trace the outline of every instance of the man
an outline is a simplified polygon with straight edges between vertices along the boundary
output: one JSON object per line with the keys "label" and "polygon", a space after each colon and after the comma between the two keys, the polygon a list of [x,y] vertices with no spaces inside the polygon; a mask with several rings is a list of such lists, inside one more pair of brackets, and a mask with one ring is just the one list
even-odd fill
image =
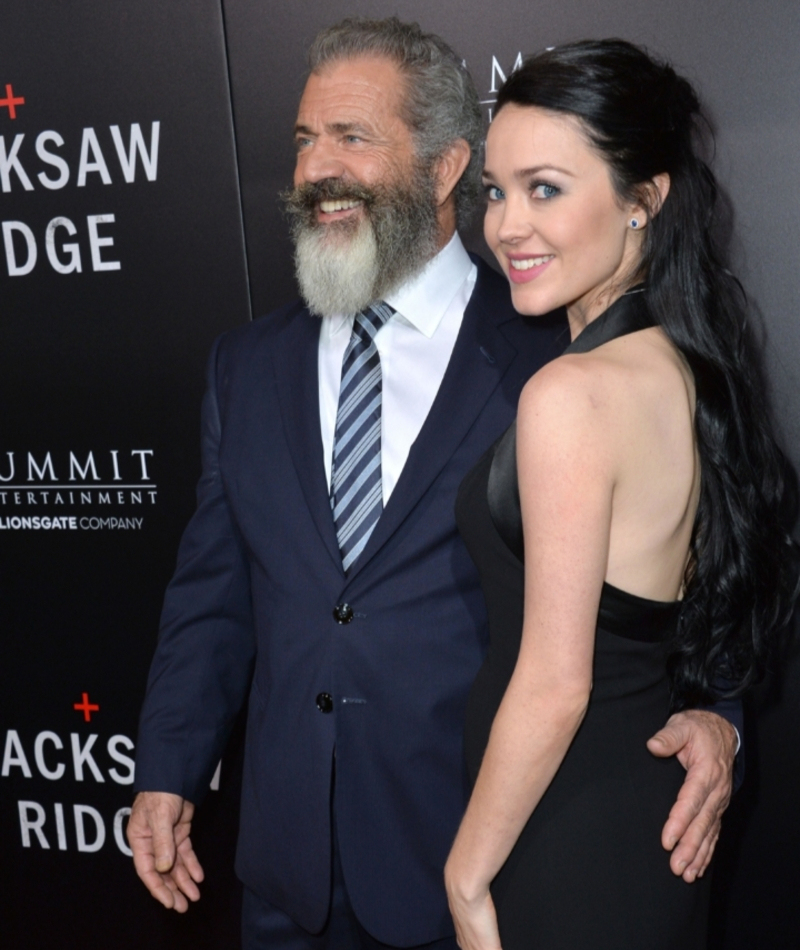
{"label": "man", "polygon": [[[466,695],[486,649],[486,617],[475,570],[456,532],[452,508],[460,479],[512,421],[523,382],[565,346],[563,320],[522,320],[511,308],[505,282],[482,262],[468,258],[455,231],[476,198],[483,130],[477,98],[465,68],[441,40],[393,20],[345,22],[319,35],[310,52],[311,71],[297,116],[295,189],[286,197],[295,241],[298,281],[307,306],[296,303],[221,338],[212,352],[204,410],[204,467],[197,511],[182,541],[177,572],[168,591],[138,741],[136,799],[128,831],[140,876],[160,902],[182,912],[198,895],[202,872],[189,838],[191,816],[211,777],[238,709],[247,701],[248,717],[237,872],[245,884],[244,947],[455,947],[442,881],[443,866],[466,801],[460,734]],[[734,730],[711,712],[675,716],[651,746],[656,755],[679,754],[690,775],[663,835],[673,869],[691,881],[710,854],[730,789]]]}

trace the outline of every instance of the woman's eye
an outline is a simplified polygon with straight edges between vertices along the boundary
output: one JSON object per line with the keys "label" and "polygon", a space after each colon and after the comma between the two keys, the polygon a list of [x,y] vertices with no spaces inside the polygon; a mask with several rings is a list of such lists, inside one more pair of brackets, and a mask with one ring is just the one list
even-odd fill
{"label": "woman's eye", "polygon": [[558,187],[548,183],[543,182],[533,183],[532,190],[533,196],[537,198],[548,199],[552,198],[559,194],[560,190]]}
{"label": "woman's eye", "polygon": [[486,191],[489,201],[497,201],[502,200],[505,196],[503,191],[497,187],[492,185],[486,185]]}

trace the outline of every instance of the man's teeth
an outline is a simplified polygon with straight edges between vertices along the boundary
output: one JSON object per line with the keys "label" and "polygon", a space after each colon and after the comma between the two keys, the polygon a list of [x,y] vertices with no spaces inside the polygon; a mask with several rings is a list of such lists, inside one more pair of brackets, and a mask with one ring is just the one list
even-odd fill
{"label": "man's teeth", "polygon": [[547,255],[543,256],[520,260],[510,260],[509,263],[512,268],[518,270],[527,270],[533,267],[540,266],[553,258],[556,255]]}
{"label": "man's teeth", "polygon": [[320,210],[324,213],[331,213],[344,210],[348,210],[357,207],[363,203],[359,200],[349,199],[340,199],[336,200],[320,201]]}

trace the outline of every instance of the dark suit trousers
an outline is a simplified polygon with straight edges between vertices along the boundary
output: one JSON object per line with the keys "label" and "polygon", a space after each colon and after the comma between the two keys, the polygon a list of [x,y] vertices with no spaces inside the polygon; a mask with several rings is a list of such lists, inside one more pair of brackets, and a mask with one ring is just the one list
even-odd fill
{"label": "dark suit trousers", "polygon": [[[334,804],[331,800],[331,830],[332,876],[330,910],[323,931],[313,934],[301,927],[282,911],[260,898],[248,888],[244,887],[242,922],[242,950],[395,950],[394,946],[377,941],[360,924],[350,902],[340,857]],[[454,936],[409,948],[407,950],[459,950]],[[332,778],[332,800],[336,793],[335,760]],[[408,913],[413,914],[415,909],[409,906]]]}
{"label": "dark suit trousers", "polygon": [[[312,934],[295,923],[292,919],[245,887],[244,892],[242,922],[242,950],[390,950],[391,946],[376,940],[360,925],[350,904],[340,860],[338,843],[334,829],[331,909],[325,926],[320,934]],[[409,950],[458,950],[455,937],[450,937],[417,946]],[[408,914],[412,916],[416,909],[409,906]]]}

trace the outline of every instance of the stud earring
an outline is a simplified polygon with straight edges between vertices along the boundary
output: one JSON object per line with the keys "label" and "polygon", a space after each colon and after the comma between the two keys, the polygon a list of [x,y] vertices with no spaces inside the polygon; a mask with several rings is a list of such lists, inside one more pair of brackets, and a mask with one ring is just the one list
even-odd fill
{"label": "stud earring", "polygon": [[630,226],[633,230],[638,229],[639,225],[639,220],[636,218],[632,218],[630,221]]}

